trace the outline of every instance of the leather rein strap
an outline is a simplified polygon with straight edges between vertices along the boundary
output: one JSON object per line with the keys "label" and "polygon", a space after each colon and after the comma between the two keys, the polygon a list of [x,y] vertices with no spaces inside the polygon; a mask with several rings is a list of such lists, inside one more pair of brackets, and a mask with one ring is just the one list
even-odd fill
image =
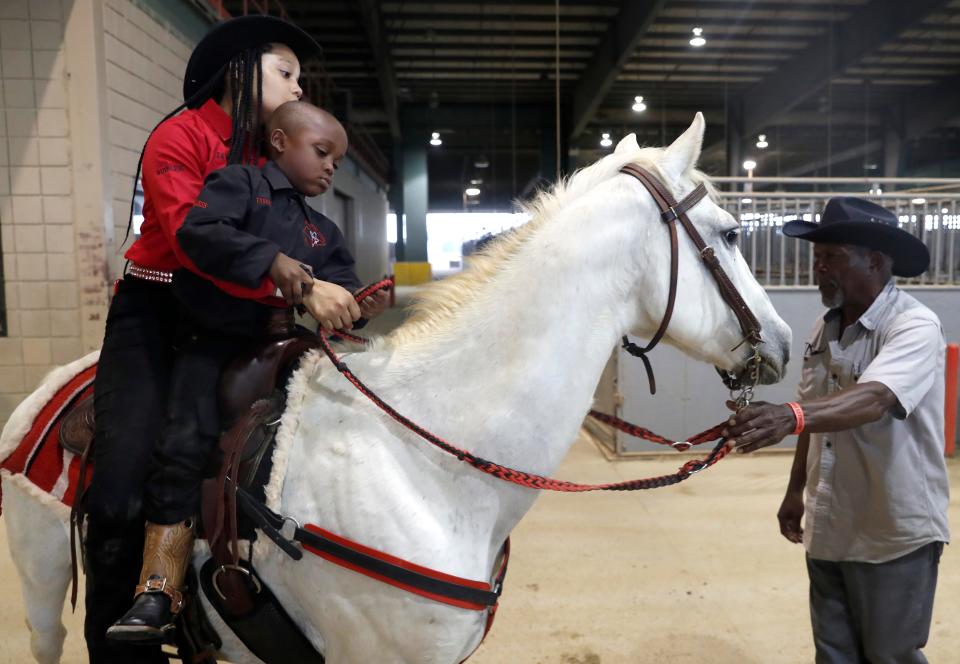
{"label": "leather rein strap", "polygon": [[669,325],[675,305],[678,281],[678,235],[675,222],[679,222],[696,247],[699,256],[717,283],[721,296],[734,312],[747,341],[754,345],[761,342],[761,327],[758,321],[721,266],[712,247],[706,244],[686,213],[707,195],[706,187],[702,182],[689,194],[678,203],[658,178],[645,169],[635,164],[627,164],[621,168],[621,172],[636,178],[649,192],[661,213],[661,220],[667,224],[670,233],[671,251],[670,281],[667,305],[661,323],[651,340],[642,348],[629,341],[626,334],[623,338],[623,348],[643,361],[652,394],[657,392],[652,366],[647,355],[661,340]]}

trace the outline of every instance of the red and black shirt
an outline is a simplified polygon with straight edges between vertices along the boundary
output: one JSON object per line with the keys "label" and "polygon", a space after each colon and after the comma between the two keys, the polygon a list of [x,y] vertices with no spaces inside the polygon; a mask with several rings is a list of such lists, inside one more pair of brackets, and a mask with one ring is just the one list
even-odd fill
{"label": "red and black shirt", "polygon": [[[147,268],[172,272],[182,267],[201,272],[178,245],[175,235],[196,200],[206,178],[210,173],[225,166],[232,129],[231,119],[215,101],[209,100],[199,108],[187,110],[163,123],[154,131],[145,148],[142,169],[142,183],[144,192],[143,221],[140,236],[125,254],[127,259]],[[267,277],[259,283],[244,287],[229,281],[220,281],[208,274],[222,290],[237,297],[260,298],[273,293],[276,287]]]}
{"label": "red and black shirt", "polygon": [[263,168],[247,165],[231,165],[213,173],[208,177],[203,189],[176,234],[176,242],[199,274],[208,275],[213,283],[190,272],[178,271],[174,281],[175,292],[192,313],[202,312],[202,318],[217,322],[216,327],[229,329],[246,326],[248,322],[260,320],[266,315],[264,305],[287,306],[277,297],[259,298],[257,302],[238,300],[225,294],[218,286],[223,281],[255,290],[263,282],[278,252],[310,266],[317,279],[337,284],[353,292],[362,286],[354,271],[354,260],[347,248],[342,233],[330,219],[309,207],[303,197],[275,163],[269,161]]}

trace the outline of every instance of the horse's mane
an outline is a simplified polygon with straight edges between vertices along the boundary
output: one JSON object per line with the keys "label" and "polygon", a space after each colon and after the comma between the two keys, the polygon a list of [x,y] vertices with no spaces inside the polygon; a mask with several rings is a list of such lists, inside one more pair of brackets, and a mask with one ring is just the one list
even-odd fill
{"label": "horse's mane", "polygon": [[[521,209],[530,215],[530,220],[509,232],[504,233],[470,258],[468,266],[460,273],[426,285],[414,299],[408,319],[399,327],[381,340],[380,347],[400,347],[439,330],[442,323],[450,318],[464,304],[474,299],[476,293],[494,277],[549,220],[555,217],[560,210],[601,183],[617,175],[624,165],[635,162],[653,173],[670,188],[669,182],[657,164],[665,148],[647,147],[636,150],[627,150],[610,154],[593,164],[578,170],[549,189],[540,191],[530,202],[521,204]],[[695,184],[705,183],[711,196],[715,198],[715,191],[705,174],[692,169],[690,175]]]}

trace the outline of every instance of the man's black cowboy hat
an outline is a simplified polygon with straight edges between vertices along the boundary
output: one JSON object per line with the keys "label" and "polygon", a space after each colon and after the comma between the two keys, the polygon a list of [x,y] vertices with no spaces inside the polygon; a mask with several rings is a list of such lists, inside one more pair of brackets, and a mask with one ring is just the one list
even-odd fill
{"label": "man's black cowboy hat", "polygon": [[269,43],[281,43],[289,47],[301,62],[320,56],[322,50],[318,43],[304,31],[286,20],[270,16],[258,15],[248,15],[227,20],[213,26],[193,50],[185,71],[183,85],[183,99],[192,107],[198,107],[205,99],[192,99],[212,78],[216,77],[230,60],[238,53],[248,48]]}
{"label": "man's black cowboy hat", "polygon": [[784,235],[814,242],[858,245],[882,252],[893,259],[893,275],[911,278],[922,273],[929,267],[930,257],[929,250],[920,239],[899,227],[896,215],[880,205],[855,197],[837,197],[829,200],[818,223],[803,221],[792,221],[784,224],[782,231]]}

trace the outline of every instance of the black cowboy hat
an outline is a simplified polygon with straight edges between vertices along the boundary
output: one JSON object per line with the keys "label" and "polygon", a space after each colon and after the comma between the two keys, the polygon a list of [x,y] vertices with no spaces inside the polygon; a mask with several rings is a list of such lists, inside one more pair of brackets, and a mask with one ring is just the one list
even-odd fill
{"label": "black cowboy hat", "polygon": [[911,278],[922,273],[929,267],[930,257],[929,250],[919,238],[900,228],[895,214],[881,206],[861,198],[851,197],[837,197],[829,200],[821,216],[820,222],[792,221],[784,224],[782,231],[784,235],[815,242],[857,245],[882,252],[893,259],[893,275]]}
{"label": "black cowboy hat", "polygon": [[183,87],[183,101],[193,107],[199,106],[204,99],[196,100],[192,99],[211,79],[218,75],[228,62],[238,53],[248,48],[269,43],[281,43],[289,47],[301,62],[320,56],[322,50],[318,43],[305,31],[283,19],[262,15],[247,15],[220,22],[211,28],[194,49],[189,59],[184,76]]}

